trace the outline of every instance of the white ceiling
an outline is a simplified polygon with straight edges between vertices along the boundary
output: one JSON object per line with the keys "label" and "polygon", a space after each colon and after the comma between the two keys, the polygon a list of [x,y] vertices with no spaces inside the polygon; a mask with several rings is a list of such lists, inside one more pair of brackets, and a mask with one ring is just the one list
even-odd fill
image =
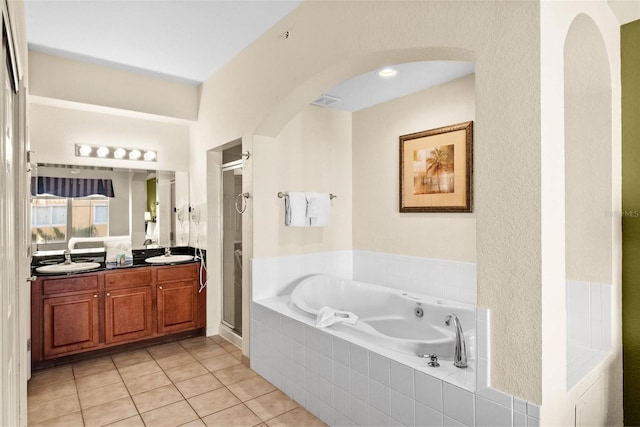
{"label": "white ceiling", "polygon": [[31,49],[106,65],[149,73],[195,84],[201,83],[300,4],[300,0],[93,0],[26,0],[26,18],[28,43]]}
{"label": "white ceiling", "polygon": [[[205,81],[215,72],[300,4],[303,0],[26,0],[27,37],[30,49],[103,65],[144,73],[197,85]],[[439,84],[473,72],[473,63],[449,61],[431,61],[396,65],[397,75],[387,79],[380,78],[375,70],[344,82],[325,93],[341,100],[329,107],[347,111],[355,111]]]}

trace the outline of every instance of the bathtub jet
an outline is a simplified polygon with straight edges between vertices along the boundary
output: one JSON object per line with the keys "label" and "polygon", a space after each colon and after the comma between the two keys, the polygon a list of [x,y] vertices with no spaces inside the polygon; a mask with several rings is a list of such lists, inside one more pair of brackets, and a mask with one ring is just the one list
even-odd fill
{"label": "bathtub jet", "polygon": [[[442,360],[453,360],[456,367],[464,368],[467,363],[467,348],[472,359],[475,352],[475,306],[403,291],[377,285],[324,275],[315,275],[301,281],[291,294],[291,304],[308,315],[317,318],[320,310],[327,307],[343,312],[355,313],[359,319],[355,324],[335,323],[331,328],[378,346],[406,354],[417,355],[435,355]],[[451,313],[455,317],[453,330],[445,320]],[[418,306],[420,314],[415,313]]]}

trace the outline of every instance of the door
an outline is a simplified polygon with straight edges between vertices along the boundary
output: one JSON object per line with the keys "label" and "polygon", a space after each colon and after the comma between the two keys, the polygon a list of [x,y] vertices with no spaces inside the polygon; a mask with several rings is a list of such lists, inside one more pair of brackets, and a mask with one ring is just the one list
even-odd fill
{"label": "door", "polygon": [[43,302],[44,332],[44,351],[45,359],[64,354],[99,346],[99,299],[97,293],[84,293],[76,295],[57,297],[45,298]]}
{"label": "door", "polygon": [[17,227],[23,223],[17,216],[22,208],[19,201],[26,196],[24,188],[17,188],[24,183],[25,166],[16,161],[24,157],[24,148],[23,136],[17,125],[20,121],[19,115],[18,78],[14,45],[7,19],[6,5],[3,1],[1,22],[2,48],[0,55],[2,66],[0,104],[0,127],[2,131],[0,145],[0,338],[0,425],[17,425],[26,424],[26,342],[26,328],[20,323],[25,321],[24,294],[28,286],[24,281],[26,277],[23,258],[28,254],[21,252],[25,248],[23,240],[25,232]]}
{"label": "door", "polygon": [[222,220],[223,234],[222,255],[223,279],[222,318],[223,324],[229,327],[236,334],[242,337],[242,266],[243,262],[242,239],[242,214],[246,206],[246,199],[243,192],[242,181],[242,158],[222,165],[223,213]]}
{"label": "door", "polygon": [[145,286],[134,288],[108,291],[105,295],[105,339],[107,344],[130,341],[141,339],[153,335],[152,314],[152,286]]}

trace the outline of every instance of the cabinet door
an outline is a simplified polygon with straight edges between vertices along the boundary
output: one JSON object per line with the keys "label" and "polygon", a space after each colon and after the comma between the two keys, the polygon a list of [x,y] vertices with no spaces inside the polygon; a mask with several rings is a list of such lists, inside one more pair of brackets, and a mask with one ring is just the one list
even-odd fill
{"label": "cabinet door", "polygon": [[99,299],[97,293],[84,294],[61,297],[43,298],[44,328],[44,352],[45,358],[87,349],[98,346],[99,342]]}
{"label": "cabinet door", "polygon": [[158,331],[161,334],[198,328],[197,295],[197,283],[192,281],[183,281],[164,284],[159,284],[157,288]]}
{"label": "cabinet door", "polygon": [[153,336],[152,313],[152,289],[150,285],[142,287],[109,291],[105,293],[105,340],[107,344],[131,341],[148,337]]}

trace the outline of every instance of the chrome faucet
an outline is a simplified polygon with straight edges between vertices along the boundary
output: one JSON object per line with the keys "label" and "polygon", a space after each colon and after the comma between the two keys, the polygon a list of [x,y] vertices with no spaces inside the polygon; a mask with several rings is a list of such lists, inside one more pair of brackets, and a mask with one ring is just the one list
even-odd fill
{"label": "chrome faucet", "polygon": [[166,257],[173,255],[171,254],[171,250],[168,246],[166,249],[165,247],[165,251],[164,256],[168,256]]}
{"label": "chrome faucet", "polygon": [[64,264],[68,264],[67,265],[72,263],[71,256],[71,254],[69,250],[65,250],[64,253]]}
{"label": "chrome faucet", "polygon": [[453,319],[455,329],[456,329],[455,345],[454,362],[454,366],[461,368],[467,368],[467,361],[466,346],[464,337],[464,333],[461,326],[460,322],[457,316],[453,313],[448,313],[444,321],[448,327]]}

